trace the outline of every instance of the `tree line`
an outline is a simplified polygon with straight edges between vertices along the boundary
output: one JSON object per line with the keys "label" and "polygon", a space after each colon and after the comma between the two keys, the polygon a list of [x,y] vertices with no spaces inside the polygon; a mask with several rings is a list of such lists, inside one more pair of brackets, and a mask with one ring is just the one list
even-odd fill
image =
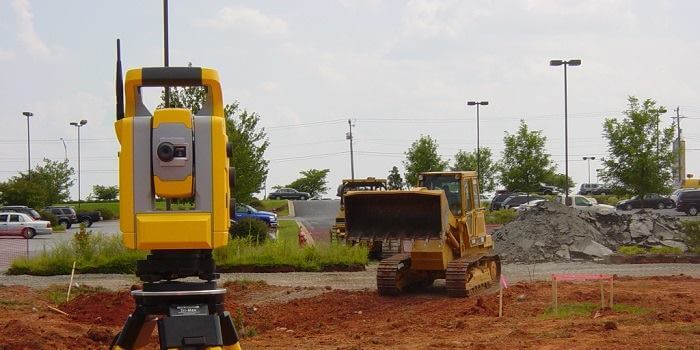
{"label": "tree line", "polygon": [[[674,126],[660,127],[661,117],[667,110],[651,99],[642,100],[630,95],[622,118],[606,118],[603,125],[603,137],[607,144],[607,154],[599,177],[610,186],[615,193],[642,196],[648,193],[668,193],[672,187],[672,174],[678,157],[671,148]],[[539,130],[530,130],[525,121],[521,120],[517,131],[512,134],[506,131],[503,139],[504,147],[499,161],[494,161],[491,149],[487,147],[479,148],[480,170],[478,181],[483,192],[493,192],[498,184],[512,191],[537,192],[541,184],[555,186],[561,191],[565,191],[566,175],[557,172],[557,167],[546,150],[547,137]],[[451,165],[438,154],[438,142],[429,135],[421,135],[405,153],[406,158],[403,162],[405,171],[403,179],[395,165],[388,173],[388,188],[399,189],[416,185],[418,173],[429,171],[475,171],[477,167],[477,152],[458,151]],[[569,190],[576,185],[569,177],[568,184]]]}

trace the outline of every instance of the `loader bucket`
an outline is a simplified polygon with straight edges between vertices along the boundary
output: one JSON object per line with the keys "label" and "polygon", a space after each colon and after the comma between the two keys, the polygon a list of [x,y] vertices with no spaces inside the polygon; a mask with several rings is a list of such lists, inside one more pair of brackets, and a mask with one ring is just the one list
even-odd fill
{"label": "loader bucket", "polygon": [[440,238],[447,228],[449,212],[446,199],[443,192],[422,189],[409,191],[364,191],[347,193],[345,200],[346,231],[348,239],[355,240],[368,239],[373,240],[396,239],[394,238],[415,239]]}

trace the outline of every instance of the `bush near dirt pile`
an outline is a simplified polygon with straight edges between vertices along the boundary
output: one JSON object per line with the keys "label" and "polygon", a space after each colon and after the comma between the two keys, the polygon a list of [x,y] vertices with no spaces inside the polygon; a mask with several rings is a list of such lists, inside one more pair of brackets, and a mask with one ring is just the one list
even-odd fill
{"label": "bush near dirt pile", "polygon": [[292,268],[296,271],[321,271],[325,268],[342,266],[346,267],[365,266],[368,261],[368,249],[360,246],[349,246],[342,244],[319,245],[299,247],[297,242],[287,240],[267,241],[262,244],[257,244],[251,240],[235,238],[230,240],[228,246],[214,250],[214,256],[218,268],[225,271],[243,267],[271,267]]}
{"label": "bush near dirt pile", "polygon": [[617,251],[618,253],[630,256],[632,255],[651,254],[662,254],[677,255],[684,254],[682,250],[678,248],[672,247],[658,246],[649,248],[649,249],[642,247],[634,245],[635,246],[624,246],[620,247]]}
{"label": "bush near dirt pile", "polygon": [[516,219],[518,215],[516,211],[508,209],[500,209],[502,210],[487,211],[485,217],[486,224],[505,224],[510,222]]}
{"label": "bush near dirt pile", "polygon": [[687,240],[688,246],[693,252],[700,254],[700,221],[682,221],[683,230],[687,236]]}
{"label": "bush near dirt pile", "polygon": [[590,195],[589,197],[596,199],[596,201],[600,204],[605,204],[609,205],[616,206],[617,204],[622,198],[619,197],[614,195]]}
{"label": "bush near dirt pile", "polygon": [[687,250],[686,237],[679,219],[646,211],[642,211],[634,213],[600,212],[581,211],[555,202],[543,202],[521,214],[514,220],[493,233],[495,249],[504,261],[530,263],[550,261],[589,260],[601,260],[623,245],[637,245],[644,248],[661,247],[675,248],[683,251]]}

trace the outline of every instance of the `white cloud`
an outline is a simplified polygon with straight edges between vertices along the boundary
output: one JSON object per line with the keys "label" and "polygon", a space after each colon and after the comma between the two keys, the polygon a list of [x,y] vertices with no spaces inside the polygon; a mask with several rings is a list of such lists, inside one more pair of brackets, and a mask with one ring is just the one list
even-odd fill
{"label": "white cloud", "polygon": [[461,36],[466,26],[476,18],[490,15],[491,11],[474,3],[454,0],[450,1],[422,0],[411,0],[406,7],[406,12],[403,17],[403,21],[404,33],[408,35],[414,35],[422,37],[441,37],[456,38]]}
{"label": "white cloud", "polygon": [[275,81],[267,81],[259,84],[259,88],[264,91],[268,92],[272,92],[278,90],[280,86],[280,83]]}
{"label": "white cloud", "polygon": [[256,9],[241,7],[223,7],[217,14],[215,18],[211,19],[201,19],[195,20],[195,24],[203,27],[207,27],[221,29],[233,28],[245,30],[251,30],[259,34],[270,36],[285,36],[288,32],[288,27],[287,22],[281,19],[268,16]]}
{"label": "white cloud", "polygon": [[22,45],[33,54],[43,57],[49,56],[52,52],[49,48],[39,37],[34,27],[33,14],[28,0],[13,0],[12,5],[17,21],[18,27],[17,36]]}

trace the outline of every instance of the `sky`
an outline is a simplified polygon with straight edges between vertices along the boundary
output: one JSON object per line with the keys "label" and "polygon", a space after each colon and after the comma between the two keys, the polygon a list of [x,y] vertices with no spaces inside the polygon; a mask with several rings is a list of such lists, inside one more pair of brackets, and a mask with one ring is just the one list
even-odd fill
{"label": "sky", "polygon": [[[480,108],[480,147],[491,147],[497,160],[501,155],[505,132],[515,132],[521,119],[547,137],[547,148],[561,173],[564,169],[563,68],[548,66],[551,59],[582,59],[582,65],[568,69],[569,173],[577,184],[588,182],[588,167],[582,156],[596,156],[590,163],[592,183],[607,149],[601,130],[605,118],[621,118],[628,95],[654,99],[670,111],[662,117],[662,126],[671,126],[676,107],[680,107],[681,125],[687,142],[687,171],[700,177],[700,70],[695,62],[700,53],[699,1],[556,1],[534,0],[490,1],[399,1],[353,0],[323,1],[198,1],[170,0],[170,66],[194,65],[215,68],[220,72],[226,102],[238,101],[241,107],[258,114],[271,142],[265,156],[270,162],[267,189],[292,182],[304,170],[329,168],[329,188],[350,177],[350,156],[347,138],[349,118],[353,126],[355,177],[386,177],[393,165],[403,170],[404,153],[420,135],[429,135],[438,141],[441,157],[452,162],[457,151],[476,148],[476,110],[465,105],[468,100],[487,100],[490,105]],[[117,142],[114,132],[115,39],[121,38],[124,68],[163,65],[162,1],[54,1],[0,0],[0,100],[2,124],[0,131],[0,182],[27,169],[27,126],[22,111],[30,111],[31,167],[46,159],[61,160],[66,157],[77,170],[77,128],[68,125],[71,121],[88,120],[81,130],[81,192],[84,199],[94,185],[118,184]],[[156,106],[158,91],[148,91],[147,105]],[[77,199],[77,184],[70,192]]]}

